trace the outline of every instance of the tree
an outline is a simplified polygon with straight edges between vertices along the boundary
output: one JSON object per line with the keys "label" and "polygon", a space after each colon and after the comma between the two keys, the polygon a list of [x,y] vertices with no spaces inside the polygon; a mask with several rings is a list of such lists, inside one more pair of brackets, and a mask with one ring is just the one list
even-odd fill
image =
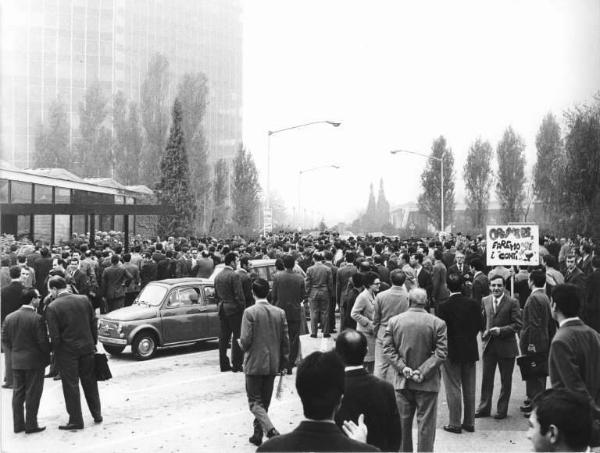
{"label": "tree", "polygon": [[470,147],[465,164],[463,168],[463,177],[465,185],[466,193],[465,201],[467,205],[467,209],[470,215],[473,227],[480,229],[484,227],[486,222],[488,205],[490,194],[490,190],[492,183],[492,176],[491,163],[493,151],[492,147],[489,142],[480,140],[479,137]]}
{"label": "tree", "polygon": [[158,164],[161,153],[165,148],[165,141],[168,125],[167,95],[169,88],[169,64],[167,58],[160,54],[155,54],[150,60],[146,77],[141,88],[141,110],[143,126],[146,133],[146,142],[143,152],[143,159],[141,159],[141,181],[153,189],[160,178]]}
{"label": "tree", "polygon": [[591,235],[597,235],[600,231],[600,177],[600,97],[596,96],[594,104],[580,106],[565,113],[566,127],[565,143],[566,159],[564,174],[564,181],[561,192],[562,197],[561,208],[566,214],[566,218],[572,233]]}
{"label": "tree", "polygon": [[125,162],[126,162],[125,166],[130,169],[130,173],[125,176],[125,184],[131,185],[140,183],[140,165],[142,154],[144,140],[139,116],[138,107],[135,102],[130,102],[129,107],[129,111],[127,127],[127,150]]}
{"label": "tree", "polygon": [[219,234],[224,230],[228,214],[227,198],[228,190],[229,168],[225,159],[221,158],[214,165],[214,173],[212,187],[212,192],[213,196],[212,203],[212,208],[211,223],[209,229],[209,233]]}
{"label": "tree", "polygon": [[390,218],[390,207],[389,203],[386,198],[384,190],[383,181],[380,177],[380,183],[379,190],[376,207],[377,230],[382,230],[383,225],[388,225]]}
{"label": "tree", "polygon": [[323,232],[328,230],[328,228],[324,220],[324,218],[321,218],[321,219],[318,226],[319,231]]}
{"label": "tree", "polygon": [[534,194],[541,201],[545,211],[549,214],[556,213],[559,208],[560,183],[564,172],[564,162],[565,160],[561,135],[560,127],[553,114],[549,112],[543,120],[536,137],[537,160],[534,173]]}
{"label": "tree", "polygon": [[52,167],[70,169],[72,168],[72,160],[69,148],[69,133],[70,127],[67,114],[67,107],[60,99],[56,99],[50,104],[48,112],[46,125],[39,123],[35,138],[35,144],[34,167],[38,168],[43,167]]}
{"label": "tree", "polygon": [[113,127],[114,133],[113,150],[115,171],[115,175],[118,181],[126,185],[130,185],[139,184],[139,171],[143,139],[136,103],[132,102],[127,105],[127,100],[122,92],[118,91],[114,97],[113,104]]}
{"label": "tree", "polygon": [[158,199],[160,204],[167,206],[175,211],[175,215],[163,215],[159,217],[158,232],[161,235],[187,236],[191,234],[195,209],[195,201],[190,190],[189,169],[182,127],[182,113],[180,101],[176,98],[174,102],[170,132],[168,142],[164,153],[161,158],[160,165],[161,178],[157,188]]}
{"label": "tree", "polygon": [[111,147],[111,132],[104,124],[107,117],[107,101],[98,82],[88,85],[83,102],[79,102],[79,128],[80,136],[76,147],[78,152],[80,173],[85,177],[111,177],[114,169]]}
{"label": "tree", "polygon": [[186,147],[189,155],[192,190],[197,201],[197,225],[205,231],[205,216],[210,188],[210,183],[207,145],[202,124],[206,111],[208,95],[207,77],[202,73],[189,73],[184,75],[178,87],[178,98],[182,101],[183,119],[182,125],[187,142]]}
{"label": "tree", "polygon": [[525,178],[525,158],[524,153],[525,145],[523,139],[509,126],[505,131],[497,147],[498,171],[496,187],[496,191],[502,210],[502,221],[507,223],[512,222],[519,221],[522,214],[522,206],[525,196],[524,190]]}
{"label": "tree", "polygon": [[258,174],[256,166],[252,156],[241,144],[233,162],[233,189],[232,193],[233,215],[233,221],[240,229],[248,231],[252,229],[256,224],[256,216],[259,206],[259,202],[260,186],[258,180]]}
{"label": "tree", "polygon": [[[441,135],[432,143],[432,151],[428,160],[426,167],[421,176],[421,181],[423,192],[418,199],[419,208],[426,216],[429,221],[438,229],[445,229],[446,225],[451,224],[455,207],[454,192],[455,185],[454,162],[454,157],[451,149],[447,147],[446,139]],[[444,171],[444,182],[443,186],[444,196],[444,224],[442,227],[440,218],[441,206],[441,159],[443,159]]]}

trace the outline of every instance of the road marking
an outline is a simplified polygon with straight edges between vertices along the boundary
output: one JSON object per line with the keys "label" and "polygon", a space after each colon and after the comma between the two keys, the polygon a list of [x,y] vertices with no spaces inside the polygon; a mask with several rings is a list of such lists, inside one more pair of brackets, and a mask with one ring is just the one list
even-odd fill
{"label": "road marking", "polygon": [[[99,450],[106,451],[106,447],[134,441],[135,442],[137,438],[143,437],[145,439],[152,437],[160,436],[164,434],[184,429],[196,428],[203,423],[207,423],[248,413],[248,408],[240,410],[199,419],[195,418],[193,421],[175,426],[154,431],[150,433],[141,433],[138,435],[133,436],[130,434],[119,439],[109,440],[102,440],[100,445],[96,445],[85,448],[78,447],[78,451],[92,451]],[[276,400],[270,405],[270,409],[286,405],[292,403],[297,403],[297,398],[292,398],[285,401],[280,401]]]}

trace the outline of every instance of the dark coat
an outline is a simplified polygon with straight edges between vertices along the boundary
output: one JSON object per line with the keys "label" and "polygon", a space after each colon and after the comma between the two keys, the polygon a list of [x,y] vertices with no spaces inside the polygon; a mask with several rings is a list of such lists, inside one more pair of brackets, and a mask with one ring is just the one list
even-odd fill
{"label": "dark coat", "polygon": [[[577,267],[571,272],[565,272],[565,283],[572,284],[576,286],[580,301],[584,301],[585,296],[586,292],[586,278],[583,272]],[[583,302],[581,305],[580,314],[583,308]]]}
{"label": "dark coat", "polygon": [[46,328],[42,318],[33,307],[23,305],[20,309],[8,315],[3,325],[2,334],[2,341],[11,349],[12,365],[12,369],[23,370],[27,370],[43,368],[50,363],[50,347],[46,332]]}
{"label": "dark coat", "polygon": [[22,303],[22,293],[24,288],[21,282],[15,281],[6,286],[2,288],[0,294],[0,306],[1,320],[0,322],[4,322],[5,318],[11,313],[15,311],[21,307]]}
{"label": "dark coat", "polygon": [[551,341],[556,329],[556,324],[552,316],[550,305],[550,301],[543,290],[536,290],[528,297],[523,310],[523,324],[519,339],[522,354],[528,354],[529,345],[535,346],[535,353],[548,353]]}
{"label": "dark coat", "polygon": [[453,253],[448,250],[447,249],[444,253],[443,251],[442,260],[443,264],[445,265],[447,269],[454,265],[455,261],[455,253]]}
{"label": "dark coat", "polygon": [[356,452],[381,451],[376,447],[350,439],[333,423],[327,423],[306,421],[302,421],[298,427],[289,433],[273,437],[260,446],[256,451],[259,452],[300,452],[304,451],[317,452]]}
{"label": "dark coat", "polygon": [[340,268],[339,268],[336,274],[336,301],[339,306],[342,306],[342,294],[346,291],[348,283],[352,276],[358,272],[358,269],[353,264],[349,264]]}
{"label": "dark coat", "polygon": [[446,301],[439,305],[438,316],[445,321],[447,326],[448,348],[448,359],[453,362],[458,363],[467,363],[479,360],[479,355],[477,341],[477,334],[481,330],[483,321],[480,305],[478,302],[461,294],[454,294]]}
{"label": "dark coat", "polygon": [[[522,325],[519,302],[504,293],[496,313],[494,313],[493,302],[493,295],[485,296],[482,301],[484,321],[485,328],[482,337],[482,347],[485,354],[489,350],[493,349],[496,355],[501,358],[515,358],[518,354],[518,347],[515,334],[518,333]],[[500,327],[500,333],[497,337],[485,332],[487,332],[494,327]]]}
{"label": "dark coat", "polygon": [[196,277],[201,278],[208,278],[212,275],[214,268],[214,262],[211,258],[207,257],[202,257],[197,259],[196,264],[193,269],[192,272]]}
{"label": "dark coat", "polygon": [[140,270],[141,286],[144,287],[150,282],[157,280],[157,263],[153,260],[144,260],[141,264]]}
{"label": "dark coat", "polygon": [[36,287],[42,296],[47,295],[48,291],[47,287],[45,286],[45,282],[52,267],[52,263],[53,261],[52,257],[40,257],[36,259],[32,266],[35,272],[36,278]]}
{"label": "dark coat", "polygon": [[61,293],[46,308],[45,314],[53,350],[58,353],[64,353],[78,356],[93,353],[97,342],[97,322],[94,309],[86,296]]}
{"label": "dark coat", "polygon": [[102,278],[102,287],[103,295],[107,300],[117,299],[125,296],[126,287],[131,283],[133,277],[124,266],[112,265],[103,271]]}
{"label": "dark coat", "polygon": [[214,281],[215,295],[216,298],[219,303],[219,313],[227,316],[235,314],[243,311],[245,307],[245,300],[240,276],[229,266],[225,266],[223,270],[216,276]]}
{"label": "dark coat", "polygon": [[246,308],[252,306],[255,302],[254,298],[252,294],[252,282],[253,280],[250,274],[244,269],[239,269],[235,271],[240,277],[242,285],[242,290],[244,295],[245,305]]}
{"label": "dark coat", "polygon": [[549,358],[549,371],[552,388],[565,388],[583,396],[600,411],[600,335],[580,320],[571,320],[559,328],[551,344]]}
{"label": "dark coat", "polygon": [[418,275],[417,280],[419,288],[422,288],[426,290],[428,296],[428,300],[431,300],[432,295],[433,291],[433,282],[431,274],[424,268],[422,268]]}
{"label": "dark coat", "polygon": [[482,304],[482,299],[490,294],[489,281],[488,277],[482,272],[477,275],[477,276],[473,278],[472,289],[472,298],[476,301]]}
{"label": "dark coat", "polygon": [[392,384],[369,374],[364,368],[346,372],[345,383],[345,391],[341,406],[335,417],[336,424],[341,428],[345,420],[351,420],[356,423],[360,414],[365,414],[365,423],[368,429],[367,443],[385,451],[399,451],[401,439],[400,419],[396,402],[395,392]]}
{"label": "dark coat", "polygon": [[600,332],[600,269],[596,269],[588,278],[588,281],[586,287],[586,294],[582,317],[583,321],[598,332]]}
{"label": "dark coat", "polygon": [[285,311],[288,322],[301,320],[301,315],[302,301],[306,298],[304,280],[300,274],[290,270],[285,270],[274,275],[272,293],[273,300],[273,304],[281,308]]}

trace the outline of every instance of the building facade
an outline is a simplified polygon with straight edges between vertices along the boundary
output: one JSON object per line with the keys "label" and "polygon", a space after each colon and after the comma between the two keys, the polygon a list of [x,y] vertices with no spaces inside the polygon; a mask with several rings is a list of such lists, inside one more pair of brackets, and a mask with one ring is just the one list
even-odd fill
{"label": "building facade", "polygon": [[242,12],[240,0],[5,0],[0,9],[0,91],[1,95],[0,132],[1,158],[20,168],[31,167],[35,146],[35,136],[39,123],[44,121],[51,103],[58,98],[66,105],[71,128],[70,148],[77,137],[79,105],[89,84],[98,82],[105,96],[112,102],[113,95],[120,90],[131,100],[139,104],[141,87],[147,72],[149,59],[156,53],[163,53],[169,60],[170,78],[169,101],[173,99],[180,79],[186,73],[204,72],[208,79],[209,96],[206,115],[203,124],[211,161],[222,157],[232,158],[242,137]]}

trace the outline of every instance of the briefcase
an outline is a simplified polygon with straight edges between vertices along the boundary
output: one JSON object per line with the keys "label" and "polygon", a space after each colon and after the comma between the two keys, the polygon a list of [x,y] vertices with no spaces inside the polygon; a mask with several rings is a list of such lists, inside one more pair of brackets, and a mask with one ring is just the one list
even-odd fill
{"label": "briefcase", "polygon": [[536,354],[522,355],[517,358],[517,364],[520,368],[521,376],[524,381],[529,379],[548,376],[548,355],[545,353],[534,353]]}
{"label": "briefcase", "polygon": [[107,358],[106,354],[102,353],[95,353],[94,359],[95,361],[95,373],[97,381],[103,381],[111,379],[112,375],[109,367]]}

